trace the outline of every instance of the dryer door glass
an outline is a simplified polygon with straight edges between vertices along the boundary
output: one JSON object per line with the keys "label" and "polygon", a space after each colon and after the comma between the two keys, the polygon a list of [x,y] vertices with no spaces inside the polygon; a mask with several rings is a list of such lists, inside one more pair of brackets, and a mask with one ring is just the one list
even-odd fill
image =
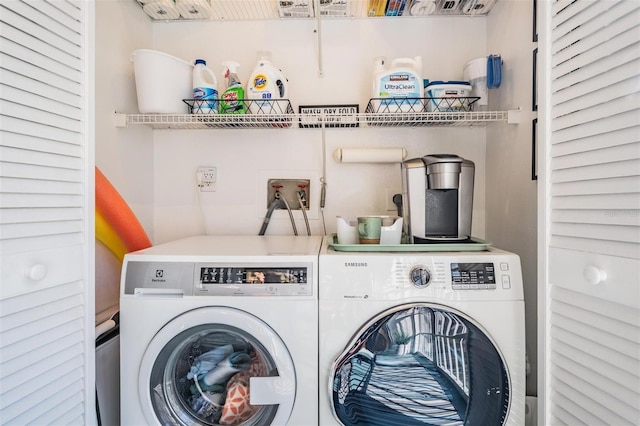
{"label": "dryer door glass", "polygon": [[462,313],[434,304],[418,303],[399,306],[384,312],[360,329],[343,354],[335,361],[332,373],[332,402],[334,413],[344,425],[366,424],[371,425],[503,425],[509,406],[509,379],[504,360],[489,337],[480,327]]}
{"label": "dryer door glass", "polygon": [[278,373],[273,357],[258,340],[248,333],[236,327],[225,324],[212,323],[195,326],[178,333],[162,348],[156,358],[150,375],[149,390],[155,414],[162,424],[203,425],[231,424],[266,425],[271,423],[277,410],[278,405],[250,405],[250,384],[253,377],[277,377]]}

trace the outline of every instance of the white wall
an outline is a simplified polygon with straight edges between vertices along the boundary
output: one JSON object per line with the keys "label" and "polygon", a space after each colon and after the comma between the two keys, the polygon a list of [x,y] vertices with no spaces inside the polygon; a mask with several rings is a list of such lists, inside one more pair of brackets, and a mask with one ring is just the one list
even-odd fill
{"label": "white wall", "polygon": [[503,83],[499,90],[490,90],[490,103],[494,109],[522,109],[520,124],[513,126],[491,126],[487,128],[486,171],[487,239],[499,247],[519,254],[522,264],[525,300],[527,351],[532,370],[527,380],[527,395],[536,395],[537,359],[537,204],[537,181],[531,179],[532,150],[531,145],[532,95],[532,52],[536,45],[532,41],[532,3],[528,1],[513,0],[506,2],[498,2],[489,14],[488,43],[493,53],[501,53],[504,59],[503,70]]}
{"label": "white wall", "polygon": [[[351,19],[322,21],[322,52],[323,76],[319,76],[317,53],[316,22],[312,20],[241,22],[179,22],[154,24],[154,48],[187,60],[203,57],[218,76],[223,89],[221,61],[234,60],[241,64],[239,75],[244,84],[258,58],[258,51],[270,50],[273,62],[288,76],[291,101],[296,112],[299,105],[356,104],[364,111],[371,96],[373,60],[376,56],[397,57],[422,55],[424,77],[433,80],[462,79],[462,67],[467,60],[485,55],[486,18],[431,18],[422,19]],[[204,214],[208,233],[257,234],[267,205],[265,193],[267,178],[292,177],[311,178],[312,233],[323,233],[318,209],[319,179],[322,173],[322,131],[315,129],[293,129],[254,130],[154,130],[155,221],[154,232],[156,243],[205,232]],[[400,165],[338,164],[332,158],[332,152],[339,147],[406,147],[411,158],[433,153],[455,153],[476,162],[476,200],[474,212],[474,236],[484,237],[484,174],[485,130],[481,128],[362,128],[353,129],[326,129],[326,149],[327,195],[325,215],[327,232],[335,232],[335,216],[363,213],[387,213],[386,189],[401,192]],[[199,164],[218,167],[217,192],[200,195],[201,210],[196,190],[195,173]],[[288,216],[282,211],[277,211],[267,233],[292,233]],[[296,216],[299,230],[304,230],[301,214]]]}
{"label": "white wall", "polygon": [[96,83],[95,96],[96,124],[95,163],[131,207],[149,236],[153,239],[153,188],[154,184],[152,131],[145,127],[118,128],[114,124],[114,112],[137,112],[135,84],[132,75],[131,52],[139,48],[148,47],[152,42],[152,24],[134,0],[96,0]]}

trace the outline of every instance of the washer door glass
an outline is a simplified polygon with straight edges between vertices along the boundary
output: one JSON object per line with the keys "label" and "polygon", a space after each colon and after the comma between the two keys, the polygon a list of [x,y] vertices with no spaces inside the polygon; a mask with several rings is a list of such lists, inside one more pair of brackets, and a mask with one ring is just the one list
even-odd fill
{"label": "washer door glass", "polygon": [[509,406],[509,381],[507,369],[501,355],[485,332],[462,313],[434,304],[419,303],[399,306],[384,312],[360,329],[351,343],[335,362],[331,376],[332,382],[331,398],[334,415],[345,425],[493,425],[504,424]]}
{"label": "washer door glass", "polygon": [[143,403],[145,414],[150,422],[175,425],[267,425],[273,423],[286,422],[290,414],[295,396],[295,375],[291,358],[285,346],[275,332],[259,319],[245,312],[229,308],[218,308],[208,307],[189,312],[173,320],[158,333],[144,355],[139,379],[141,400],[149,402],[147,406]]}

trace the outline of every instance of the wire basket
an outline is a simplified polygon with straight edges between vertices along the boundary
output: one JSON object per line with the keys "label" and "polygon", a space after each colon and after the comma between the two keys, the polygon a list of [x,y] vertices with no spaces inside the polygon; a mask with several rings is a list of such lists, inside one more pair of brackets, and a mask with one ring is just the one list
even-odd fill
{"label": "wire basket", "polygon": [[365,115],[368,125],[375,126],[387,126],[402,123],[406,125],[440,124],[445,125],[462,118],[465,113],[473,111],[474,105],[480,98],[476,97],[427,97],[423,98],[371,98],[365,110]]}
{"label": "wire basket", "polygon": [[288,99],[267,100],[245,99],[238,99],[234,101],[234,106],[221,113],[221,99],[182,99],[188,106],[189,114],[193,114],[200,121],[211,127],[292,127],[294,111]]}
{"label": "wire basket", "polygon": [[371,98],[365,111],[367,113],[388,113],[395,114],[410,113],[433,112],[456,112],[465,111],[463,112],[473,111],[474,104],[481,98],[478,97],[427,97],[423,98]]}

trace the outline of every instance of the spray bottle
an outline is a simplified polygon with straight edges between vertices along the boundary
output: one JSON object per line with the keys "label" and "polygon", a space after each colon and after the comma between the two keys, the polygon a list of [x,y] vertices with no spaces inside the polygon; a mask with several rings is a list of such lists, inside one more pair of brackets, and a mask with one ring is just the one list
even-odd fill
{"label": "spray bottle", "polygon": [[220,113],[231,114],[245,114],[247,109],[244,102],[245,92],[237,74],[238,63],[231,61],[222,62],[223,68],[223,74],[227,81],[227,88],[224,92],[221,98],[220,109]]}
{"label": "spray bottle", "polygon": [[206,61],[203,59],[196,59],[193,71],[193,92],[194,104],[192,112],[195,113],[218,113],[218,101],[217,80],[214,73],[210,69],[206,67]]}

